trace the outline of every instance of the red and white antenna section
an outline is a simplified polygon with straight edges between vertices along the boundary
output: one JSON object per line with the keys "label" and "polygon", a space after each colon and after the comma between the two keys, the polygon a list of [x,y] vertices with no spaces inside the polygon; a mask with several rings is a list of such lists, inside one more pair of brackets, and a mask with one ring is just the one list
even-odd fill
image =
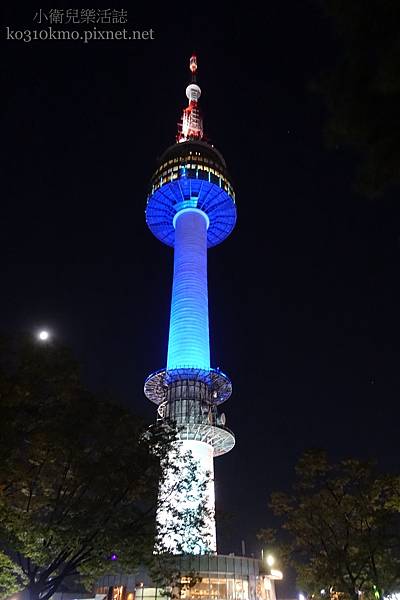
{"label": "red and white antenna section", "polygon": [[190,140],[201,140],[203,137],[203,122],[199,107],[198,106],[198,101],[201,95],[201,88],[196,84],[197,59],[194,54],[190,59],[190,70],[192,74],[192,80],[186,89],[186,95],[189,101],[188,106],[183,111],[181,123],[178,124],[178,129],[177,142],[184,142]]}

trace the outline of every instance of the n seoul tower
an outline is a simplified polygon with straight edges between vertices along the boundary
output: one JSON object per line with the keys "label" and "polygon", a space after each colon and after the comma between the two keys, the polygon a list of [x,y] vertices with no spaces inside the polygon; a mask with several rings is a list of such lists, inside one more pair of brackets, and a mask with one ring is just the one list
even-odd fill
{"label": "n seoul tower", "polygon": [[[224,373],[210,366],[210,355],[207,268],[207,250],[225,240],[234,228],[236,220],[235,196],[223,155],[203,139],[203,123],[199,105],[201,90],[196,80],[197,64],[196,55],[190,58],[191,81],[185,90],[189,105],[184,109],[175,144],[169,147],[161,157],[151,181],[146,210],[146,222],[151,231],[160,241],[174,248],[174,263],[168,349],[166,367],[150,375],[145,382],[145,395],[158,406],[158,418],[176,427],[182,451],[190,451],[203,473],[211,473],[207,491],[207,500],[210,516],[203,539],[197,539],[197,553],[216,552],[215,506],[213,472],[213,458],[229,452],[235,444],[234,434],[225,426],[225,415],[219,413],[219,407],[230,397],[232,388],[230,379]],[[163,515],[163,519],[173,519],[172,515]],[[179,552],[170,544],[170,552]]]}

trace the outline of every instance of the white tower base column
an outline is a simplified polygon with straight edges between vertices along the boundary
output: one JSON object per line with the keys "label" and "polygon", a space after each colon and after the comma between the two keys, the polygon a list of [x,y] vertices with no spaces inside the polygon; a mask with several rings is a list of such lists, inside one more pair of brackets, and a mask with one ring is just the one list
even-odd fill
{"label": "white tower base column", "polygon": [[[203,554],[209,552],[216,552],[215,501],[214,483],[213,452],[212,446],[204,442],[195,440],[182,440],[176,443],[179,456],[175,469],[167,473],[160,495],[161,506],[157,516],[158,528],[160,542],[158,550],[163,550],[173,554]],[[198,510],[204,516],[203,506],[207,509],[203,526],[199,528],[194,522]],[[188,485],[187,481],[191,478],[191,467],[184,464],[189,454],[197,472]]]}

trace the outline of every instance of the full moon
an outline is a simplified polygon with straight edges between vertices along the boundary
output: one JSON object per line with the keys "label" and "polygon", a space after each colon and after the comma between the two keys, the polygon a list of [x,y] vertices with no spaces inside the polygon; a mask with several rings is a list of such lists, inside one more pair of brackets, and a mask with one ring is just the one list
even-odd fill
{"label": "full moon", "polygon": [[47,341],[49,339],[50,335],[48,331],[44,330],[43,330],[39,332],[38,337],[41,341]]}

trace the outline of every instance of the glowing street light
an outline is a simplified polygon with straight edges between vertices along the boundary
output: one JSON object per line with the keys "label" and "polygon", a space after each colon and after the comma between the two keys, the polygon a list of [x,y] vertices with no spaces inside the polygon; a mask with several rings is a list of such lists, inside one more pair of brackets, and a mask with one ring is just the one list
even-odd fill
{"label": "glowing street light", "polygon": [[269,554],[270,555],[267,555],[266,561],[268,566],[271,567],[275,564],[275,559],[273,555]]}

